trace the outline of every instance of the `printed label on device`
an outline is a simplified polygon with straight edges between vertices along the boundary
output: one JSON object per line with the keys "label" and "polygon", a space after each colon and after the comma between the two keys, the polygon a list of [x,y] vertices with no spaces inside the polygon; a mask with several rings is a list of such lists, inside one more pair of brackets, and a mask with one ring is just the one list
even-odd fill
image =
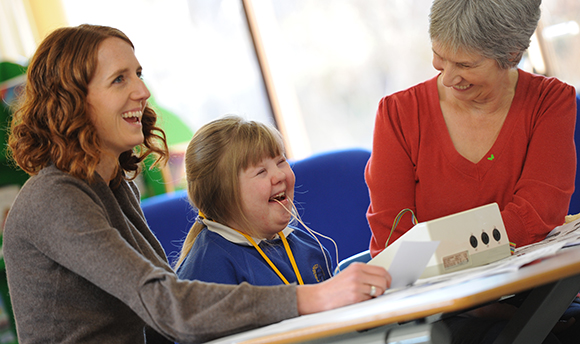
{"label": "printed label on device", "polygon": [[444,269],[446,270],[459,266],[464,265],[469,263],[469,255],[467,250],[452,255],[446,256],[442,258]]}

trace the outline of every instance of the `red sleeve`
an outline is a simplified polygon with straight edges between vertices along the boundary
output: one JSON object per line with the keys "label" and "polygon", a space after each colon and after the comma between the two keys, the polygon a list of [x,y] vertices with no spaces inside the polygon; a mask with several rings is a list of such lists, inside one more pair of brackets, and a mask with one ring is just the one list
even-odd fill
{"label": "red sleeve", "polygon": [[571,196],[573,192],[576,169],[576,157],[574,141],[574,134],[576,115],[575,92],[574,88],[553,78],[536,77],[532,77],[541,81],[541,85],[533,81],[521,86],[526,86],[523,112],[532,113],[526,127],[521,129],[529,131],[530,138],[522,173],[515,186],[512,200],[502,208],[502,216],[510,240],[518,246],[522,246],[543,240],[548,233],[555,227],[562,224],[567,213]]}
{"label": "red sleeve", "polygon": [[[419,106],[414,98],[416,94],[412,91],[387,96],[381,100],[378,107],[374,129],[372,153],[366,168],[365,177],[369,190],[371,203],[367,215],[372,234],[370,246],[371,255],[374,256],[384,249],[395,217],[402,209],[407,208],[415,211],[415,158],[418,141],[418,120]],[[408,213],[402,219],[390,238],[390,244],[412,227],[411,217]]]}

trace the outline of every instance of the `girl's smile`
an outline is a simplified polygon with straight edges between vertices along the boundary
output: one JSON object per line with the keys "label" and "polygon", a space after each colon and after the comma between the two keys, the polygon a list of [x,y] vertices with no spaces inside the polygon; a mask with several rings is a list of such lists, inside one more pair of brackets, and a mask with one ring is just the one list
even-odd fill
{"label": "girl's smile", "polygon": [[[285,228],[291,219],[290,213],[294,194],[295,176],[284,155],[273,158],[265,158],[259,163],[240,172],[239,176],[242,201],[242,208],[245,215],[253,227],[251,230],[259,234],[264,238],[271,238],[277,233]],[[240,228],[233,224],[228,224],[233,228]]]}

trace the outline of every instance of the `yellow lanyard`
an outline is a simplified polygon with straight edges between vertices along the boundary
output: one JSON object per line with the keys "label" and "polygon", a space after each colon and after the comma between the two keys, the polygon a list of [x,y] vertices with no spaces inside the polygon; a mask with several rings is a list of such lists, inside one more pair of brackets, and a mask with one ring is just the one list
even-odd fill
{"label": "yellow lanyard", "polygon": [[[250,236],[240,231],[236,230],[246,238],[256,249],[265,260],[276,273],[282,280],[286,284],[291,284],[287,280],[277,268],[274,264],[266,255],[263,251]],[[287,240],[284,235],[282,231],[278,233],[282,240],[284,246],[297,278],[299,284],[302,285],[304,284],[293,255]]]}

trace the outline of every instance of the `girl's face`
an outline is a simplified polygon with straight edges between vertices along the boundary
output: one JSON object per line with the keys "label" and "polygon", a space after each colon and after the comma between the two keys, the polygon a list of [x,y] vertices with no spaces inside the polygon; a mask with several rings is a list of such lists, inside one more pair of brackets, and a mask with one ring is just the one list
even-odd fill
{"label": "girl's face", "polygon": [[98,52],[98,64],[94,75],[88,86],[88,92],[87,101],[89,105],[89,111],[101,143],[101,150],[112,153],[116,158],[123,152],[131,149],[144,141],[141,121],[142,113],[150,94],[141,78],[142,68],[136,58],[132,47],[120,38],[112,37],[104,40],[100,45]]}
{"label": "girl's face", "polygon": [[432,43],[433,57],[433,65],[435,69],[441,72],[439,79],[440,85],[444,86],[445,91],[450,93],[455,99],[462,101],[484,101],[496,96],[498,91],[503,90],[500,86],[505,82],[509,73],[507,69],[500,68],[496,61],[477,54],[467,52],[460,50],[456,53],[445,50],[436,40]]}
{"label": "girl's face", "polygon": [[[252,227],[262,238],[271,239],[277,233],[285,228],[291,219],[291,215],[287,210],[291,210],[294,193],[295,180],[295,176],[289,164],[284,156],[279,156],[274,158],[265,158],[259,163],[240,172],[239,177],[242,202],[242,208]],[[238,229],[235,224],[231,227]]]}

